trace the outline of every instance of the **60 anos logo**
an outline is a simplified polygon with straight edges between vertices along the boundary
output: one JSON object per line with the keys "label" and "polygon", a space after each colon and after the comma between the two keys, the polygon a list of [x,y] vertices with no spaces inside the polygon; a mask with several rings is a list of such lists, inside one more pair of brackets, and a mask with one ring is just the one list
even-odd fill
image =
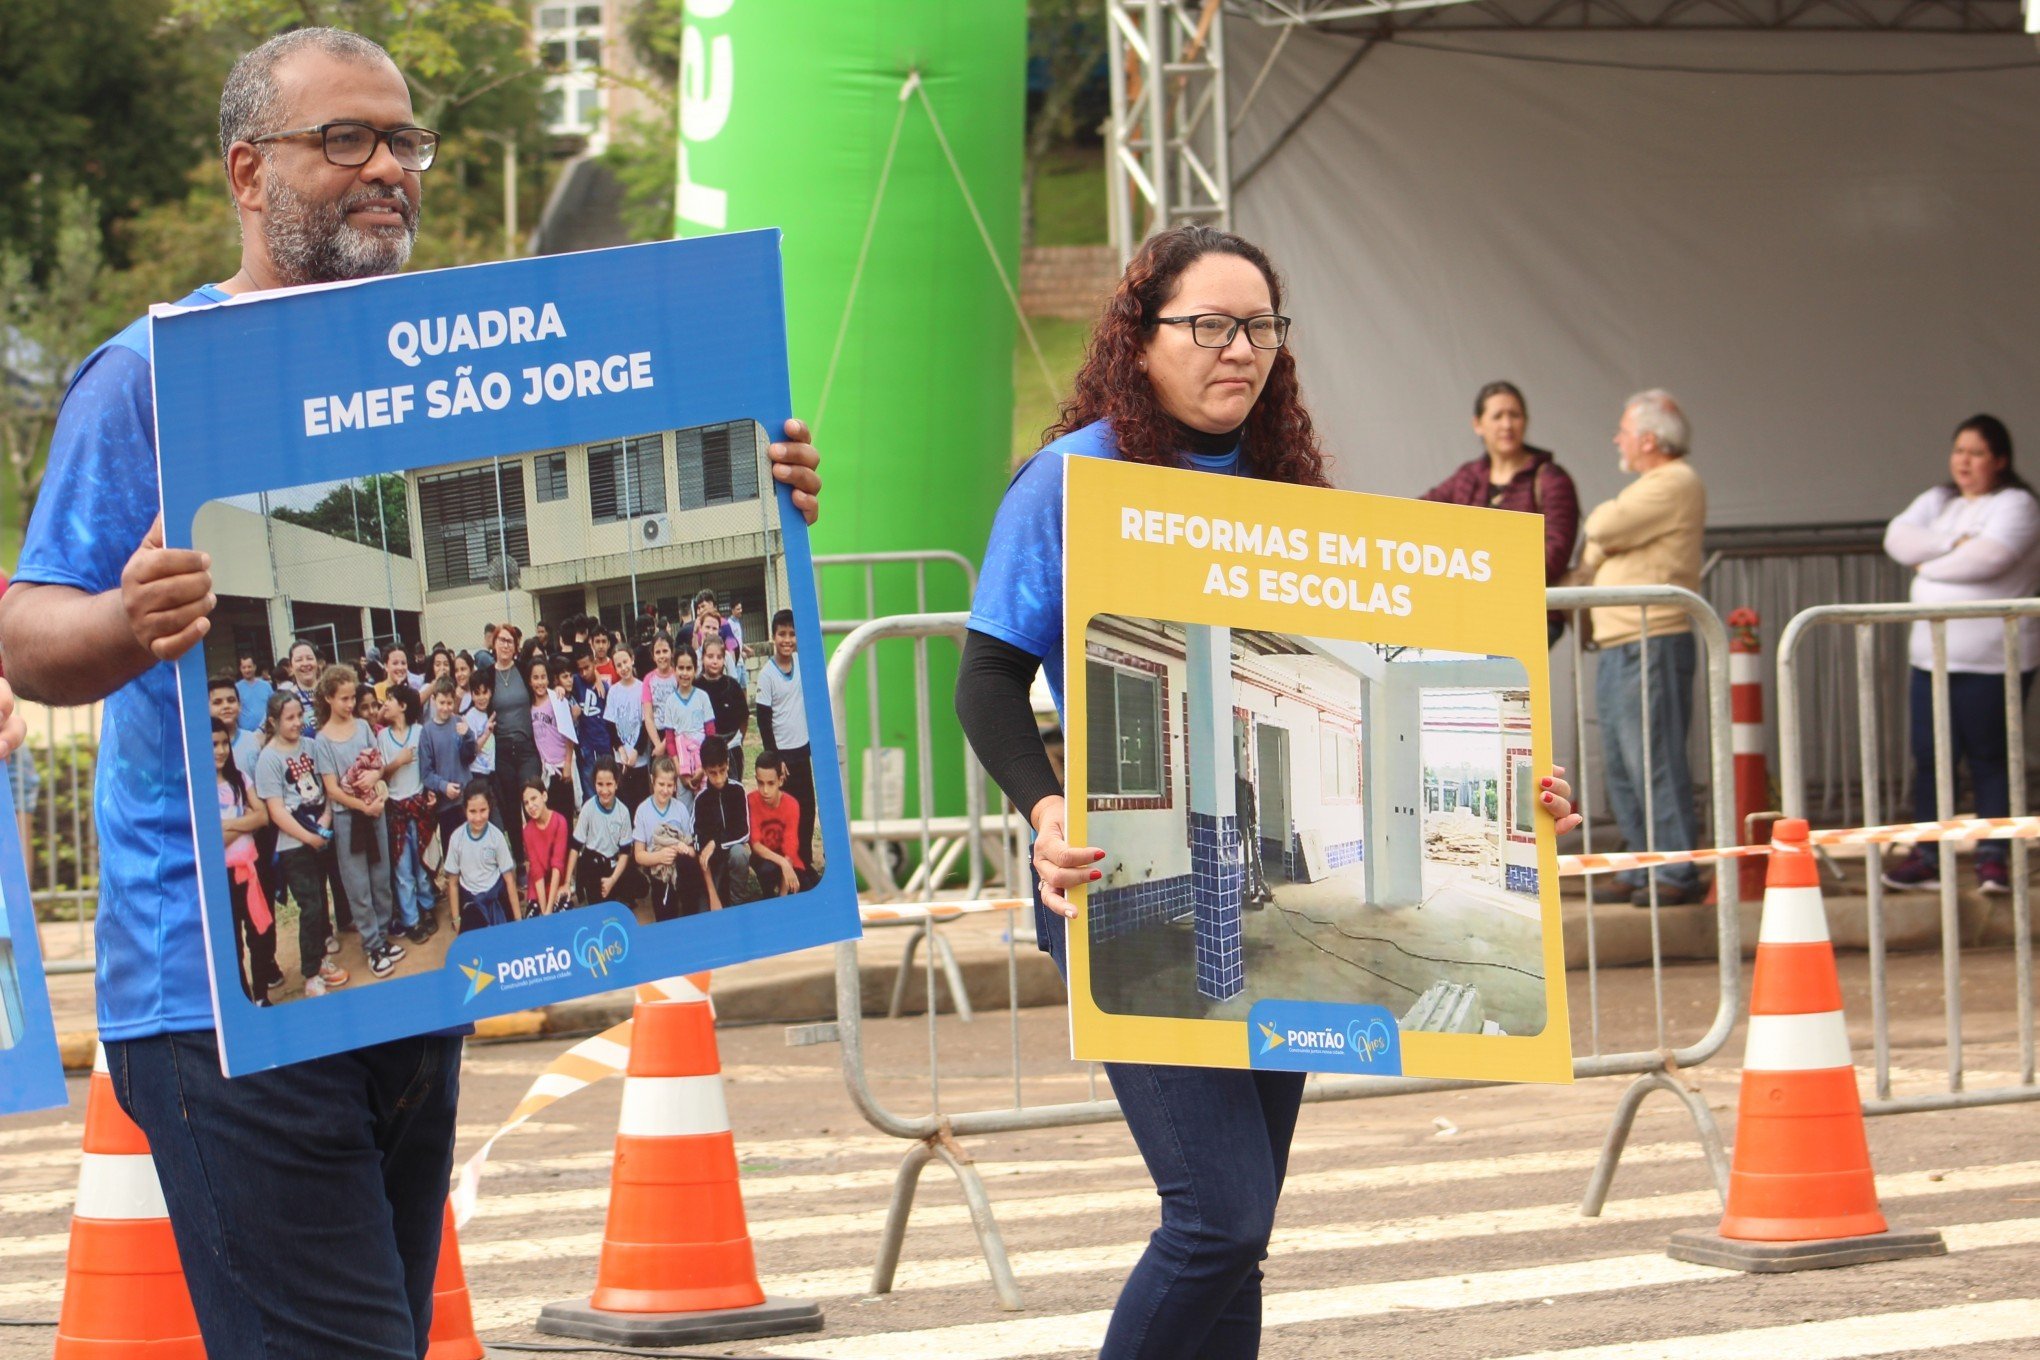
{"label": "60 anos logo", "polygon": [[595,977],[607,977],[612,969],[628,956],[629,948],[628,934],[620,921],[612,918],[597,928],[583,928],[576,933],[573,949],[574,958]]}

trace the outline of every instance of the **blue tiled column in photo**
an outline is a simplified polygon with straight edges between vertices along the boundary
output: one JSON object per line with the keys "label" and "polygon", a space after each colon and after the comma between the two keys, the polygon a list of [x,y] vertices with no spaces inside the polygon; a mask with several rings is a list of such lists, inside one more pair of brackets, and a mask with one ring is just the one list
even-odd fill
{"label": "blue tiled column in photo", "polygon": [[1243,867],[1240,861],[1235,799],[1232,711],[1233,689],[1229,629],[1190,624],[1187,628],[1186,691],[1190,718],[1186,734],[1197,981],[1200,994],[1212,1000],[1227,1000],[1244,990],[1242,927]]}

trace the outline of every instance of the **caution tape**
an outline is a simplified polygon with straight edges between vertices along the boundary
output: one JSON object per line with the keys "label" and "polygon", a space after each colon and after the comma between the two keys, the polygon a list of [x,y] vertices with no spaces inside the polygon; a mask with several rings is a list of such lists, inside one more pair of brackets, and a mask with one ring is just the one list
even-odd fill
{"label": "caution tape", "polygon": [[[626,1020],[573,1046],[541,1070],[509,1116],[460,1169],[451,1197],[457,1227],[465,1227],[475,1210],[483,1168],[497,1140],[558,1101],[606,1079],[625,1075],[629,1060],[633,1022]],[[700,1000],[707,993],[709,973],[640,984],[634,991],[639,1002]]]}
{"label": "caution tape", "polygon": [[988,899],[984,900],[877,905],[860,905],[860,918],[863,925],[929,921],[940,923],[973,914],[1016,911],[1032,903],[1023,899]]}
{"label": "caution tape", "polygon": [[[1966,842],[1983,840],[2040,838],[2040,816],[1993,818],[1961,818],[1935,822],[1915,822],[1864,828],[1812,830],[1808,838],[1811,845],[1831,847],[1891,844],[1905,847],[1922,842]],[[1771,854],[1771,844],[1721,847],[1672,852],[1619,852],[1559,856],[1558,863],[1560,876],[1641,869],[1657,866],[1744,858]]]}

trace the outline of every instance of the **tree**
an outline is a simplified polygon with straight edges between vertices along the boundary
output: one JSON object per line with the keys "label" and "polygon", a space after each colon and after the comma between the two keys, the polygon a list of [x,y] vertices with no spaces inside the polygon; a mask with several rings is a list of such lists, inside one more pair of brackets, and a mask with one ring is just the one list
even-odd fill
{"label": "tree", "polygon": [[[388,473],[335,484],[307,509],[274,504],[271,509],[272,518],[357,543],[396,555],[411,556],[406,479],[402,474]],[[381,515],[376,503],[380,493]]]}
{"label": "tree", "polygon": [[100,289],[104,266],[97,206],[84,188],[72,188],[55,199],[53,221],[34,235],[51,243],[40,277],[27,247],[0,242],[0,450],[4,450],[8,492],[15,505],[16,523],[25,526],[39,491],[59,407],[74,367],[91,350],[96,335],[91,304]]}
{"label": "tree", "polygon": [[1080,130],[1077,115],[1086,94],[1097,81],[1107,54],[1106,33],[1097,0],[1028,0],[1029,66],[1044,84],[1040,104],[1032,109],[1026,144],[1021,201],[1023,247],[1034,243],[1034,191],[1041,164],[1053,147],[1071,141]]}

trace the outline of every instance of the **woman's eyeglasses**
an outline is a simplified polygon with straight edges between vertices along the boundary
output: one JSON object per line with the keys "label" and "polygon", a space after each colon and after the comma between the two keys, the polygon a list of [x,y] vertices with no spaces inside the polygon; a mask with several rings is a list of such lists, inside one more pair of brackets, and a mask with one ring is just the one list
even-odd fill
{"label": "woman's eyeglasses", "polygon": [[1245,327],[1250,344],[1260,350],[1278,350],[1285,344],[1291,321],[1288,317],[1275,314],[1265,314],[1249,318],[1242,318],[1220,313],[1198,314],[1155,318],[1157,324],[1181,324],[1190,326],[1193,340],[1200,348],[1223,349],[1230,345],[1241,328]]}

